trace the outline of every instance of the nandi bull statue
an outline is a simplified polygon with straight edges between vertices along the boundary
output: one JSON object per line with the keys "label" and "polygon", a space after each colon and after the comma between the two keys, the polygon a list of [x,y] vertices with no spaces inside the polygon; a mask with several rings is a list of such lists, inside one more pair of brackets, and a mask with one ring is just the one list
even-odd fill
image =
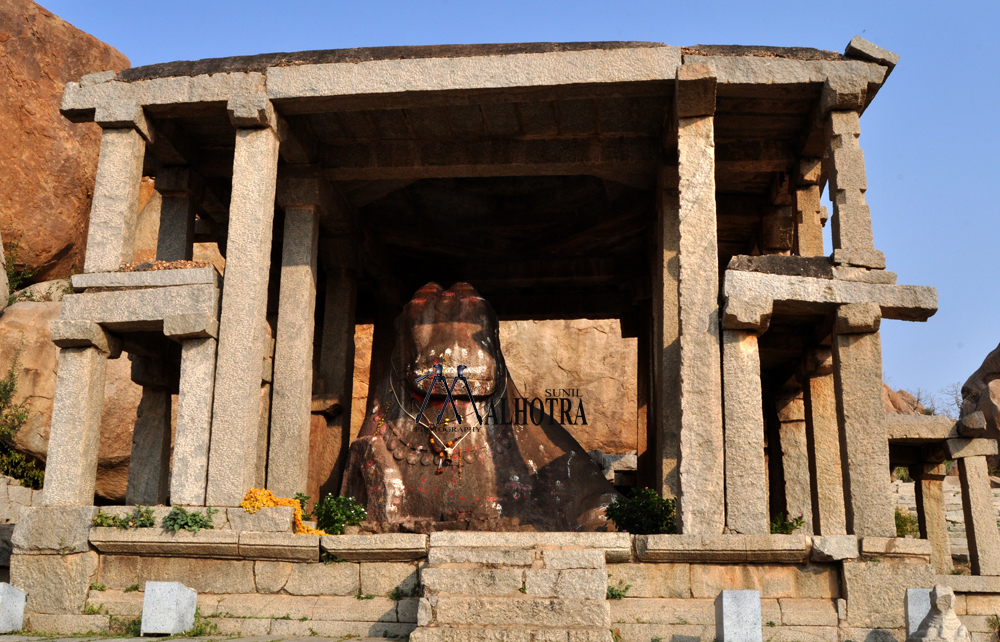
{"label": "nandi bull statue", "polygon": [[350,450],[344,477],[344,494],[358,499],[367,510],[370,520],[395,525],[422,523],[428,530],[435,523],[459,520],[491,530],[610,530],[603,510],[618,494],[580,444],[562,426],[547,417],[537,426],[510,413],[518,394],[506,368],[499,340],[499,325],[493,308],[467,283],[457,283],[447,290],[432,282],[417,291],[396,322],[396,341],[387,373],[377,385],[373,406]]}

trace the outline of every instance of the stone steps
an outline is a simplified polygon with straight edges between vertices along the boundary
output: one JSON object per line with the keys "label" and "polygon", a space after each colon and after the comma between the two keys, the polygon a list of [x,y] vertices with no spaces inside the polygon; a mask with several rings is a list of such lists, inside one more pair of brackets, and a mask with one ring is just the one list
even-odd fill
{"label": "stone steps", "polygon": [[528,543],[521,547],[514,540],[510,548],[495,545],[479,547],[431,546],[426,567],[420,573],[423,595],[419,603],[417,618],[418,628],[410,635],[412,641],[585,642],[610,642],[611,612],[606,597],[608,581],[604,549],[578,546],[542,546]]}

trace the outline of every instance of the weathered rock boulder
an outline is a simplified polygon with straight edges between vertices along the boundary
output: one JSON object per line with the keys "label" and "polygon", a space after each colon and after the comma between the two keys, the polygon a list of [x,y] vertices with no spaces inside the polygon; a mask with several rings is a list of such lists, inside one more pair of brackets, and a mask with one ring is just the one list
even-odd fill
{"label": "weathered rock boulder", "polygon": [[887,384],[883,383],[883,402],[887,413],[903,414],[907,415],[928,414],[926,408],[911,394],[904,390],[893,391]]}
{"label": "weathered rock boulder", "polygon": [[60,115],[59,106],[65,82],[78,80],[84,75],[109,69],[118,70],[129,67],[129,60],[117,50],[78,29],[29,0],[0,0],[0,80],[0,168],[0,234],[6,247],[18,242],[16,266],[34,272],[37,282],[67,276],[73,266],[82,267],[100,140],[100,128],[92,123],[74,125]]}
{"label": "weathered rock boulder", "polygon": [[[61,305],[57,302],[21,302],[10,306],[0,316],[0,370],[6,373],[16,353],[20,349],[16,402],[26,401],[29,413],[27,422],[15,437],[15,446],[19,451],[44,461],[46,457],[56,379],[58,348],[50,341],[49,324],[58,317]],[[104,410],[98,468],[97,495],[107,500],[123,502],[127,483],[129,458],[131,451],[132,433],[142,389],[131,381],[131,364],[125,356],[108,362]]]}

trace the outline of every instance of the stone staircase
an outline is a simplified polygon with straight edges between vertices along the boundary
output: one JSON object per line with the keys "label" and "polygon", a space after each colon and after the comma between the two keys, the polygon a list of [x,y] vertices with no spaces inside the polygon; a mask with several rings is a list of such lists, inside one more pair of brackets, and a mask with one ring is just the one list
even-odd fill
{"label": "stone staircase", "polygon": [[410,642],[611,642],[610,608],[606,598],[608,576],[603,549],[552,547],[516,548],[488,547],[431,547],[426,566],[420,571],[424,597],[419,601],[418,628],[410,634]]}

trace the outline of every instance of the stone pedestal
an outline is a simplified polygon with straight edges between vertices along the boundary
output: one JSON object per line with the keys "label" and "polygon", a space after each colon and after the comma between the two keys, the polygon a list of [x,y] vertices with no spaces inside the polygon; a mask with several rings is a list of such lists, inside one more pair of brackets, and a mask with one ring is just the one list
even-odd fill
{"label": "stone pedestal", "polygon": [[226,261],[226,276],[222,301],[206,501],[209,505],[236,506],[255,481],[261,374],[261,363],[265,346],[265,320],[279,142],[276,131],[269,129],[237,129]]}

